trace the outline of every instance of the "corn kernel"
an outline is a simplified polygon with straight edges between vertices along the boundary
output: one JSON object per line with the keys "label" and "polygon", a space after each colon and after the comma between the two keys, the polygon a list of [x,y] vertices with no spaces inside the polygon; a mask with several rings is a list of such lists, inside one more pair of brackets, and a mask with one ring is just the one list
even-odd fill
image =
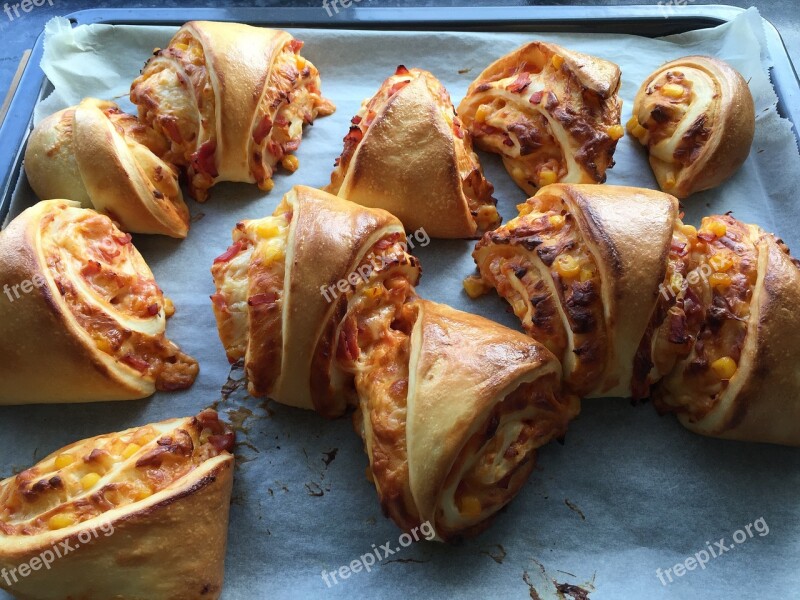
{"label": "corn kernel", "polygon": [[121,454],[122,458],[127,460],[136,454],[141,448],[138,444],[132,443],[128,444]]}
{"label": "corn kernel", "polygon": [[465,291],[469,297],[474,299],[486,294],[489,288],[480,276],[471,276],[463,279],[463,286]]}
{"label": "corn kernel", "polygon": [[267,192],[271,191],[274,187],[274,181],[270,178],[266,179],[266,180],[259,182],[258,186],[261,191]]}
{"label": "corn kernel", "polygon": [[646,137],[648,130],[644,127],[638,124],[637,124],[631,132],[633,136],[640,140]]}
{"label": "corn kernel", "polygon": [[683,96],[685,91],[684,87],[677,84],[669,83],[664,85],[661,89],[662,93],[666,96],[672,98],[679,98]]}
{"label": "corn kernel", "polygon": [[80,482],[83,489],[87,491],[91,489],[100,481],[101,477],[98,473],[89,473],[81,478]]}
{"label": "corn kernel", "polygon": [[293,155],[285,155],[281,160],[282,167],[293,174],[299,167],[299,161],[297,157]]}
{"label": "corn kernel", "polygon": [[718,288],[726,288],[730,287],[732,281],[730,276],[725,273],[713,273],[709,278],[709,282],[713,287]]}
{"label": "corn kernel", "polygon": [[57,456],[55,460],[55,468],[58,470],[63,469],[72,464],[76,461],[76,457],[73,454],[64,453]]}
{"label": "corn kernel", "polygon": [[716,360],[711,364],[711,368],[720,379],[727,380],[732,378],[738,369],[737,363],[730,357],[725,356]]}
{"label": "corn kernel", "polygon": [[725,224],[714,220],[705,219],[701,227],[701,232],[708,233],[713,235],[718,238],[725,236],[727,232],[727,228]]}
{"label": "corn kernel", "polygon": [[526,202],[517,205],[516,207],[519,213],[519,216],[524,216],[529,214],[533,212],[534,208],[530,203]]}
{"label": "corn kernel", "polygon": [[524,300],[518,297],[511,301],[512,308],[515,315],[519,318],[523,318],[527,311],[527,306]]}
{"label": "corn kernel", "polygon": [[471,495],[467,495],[460,499],[459,504],[459,509],[462,514],[463,515],[468,518],[474,518],[480,516],[482,510],[482,506],[479,498]]}
{"label": "corn kernel", "polygon": [[611,127],[607,130],[607,133],[611,139],[616,141],[623,137],[624,133],[624,128],[618,124]]}
{"label": "corn kernel", "polygon": [[70,526],[75,524],[78,521],[74,515],[66,514],[56,514],[51,517],[48,521],[48,527],[52,530],[56,530],[63,529]]}
{"label": "corn kernel", "polygon": [[297,54],[296,59],[296,65],[298,69],[302,71],[306,66],[307,62],[307,60],[303,57]]}
{"label": "corn kernel", "polygon": [[283,244],[279,243],[274,243],[276,240],[271,240],[263,244],[263,249],[261,253],[263,262],[266,265],[282,260],[284,256]]}
{"label": "corn kernel", "polygon": [[175,311],[175,307],[173,302],[170,298],[166,297],[164,299],[164,312],[166,318],[170,318],[174,315]]}
{"label": "corn kernel", "polygon": [[551,170],[547,169],[543,169],[539,174],[539,187],[542,187],[556,183],[558,181],[558,177],[557,173]]}
{"label": "corn kernel", "polygon": [[149,497],[153,494],[152,490],[147,486],[145,484],[141,484],[135,491],[133,496],[136,501],[140,501],[145,499]]}
{"label": "corn kernel", "polygon": [[255,227],[255,231],[256,235],[263,239],[267,239],[277,237],[281,231],[273,219],[269,218],[261,222],[258,222]]}
{"label": "corn kernel", "polygon": [[683,225],[680,227],[680,231],[689,238],[695,238],[697,235],[697,230],[694,226],[690,225]]}
{"label": "corn kernel", "polygon": [[635,127],[640,126],[637,116],[633,115],[626,124],[626,128],[627,128],[629,132],[633,133],[633,131]]}
{"label": "corn kernel", "polygon": [[548,220],[551,226],[556,229],[560,229],[564,226],[565,222],[565,217],[562,215],[551,215]]}
{"label": "corn kernel", "polygon": [[731,257],[726,254],[716,254],[710,258],[709,262],[713,269],[718,272],[725,272],[729,270],[733,267],[733,261]]}
{"label": "corn kernel", "polygon": [[580,281],[585,282],[590,280],[595,276],[594,270],[588,267],[583,267],[580,272]]}
{"label": "corn kernel", "polygon": [[556,54],[552,57],[551,61],[554,68],[559,69],[560,69],[564,62],[564,58],[561,56],[557,54]]}
{"label": "corn kernel", "polygon": [[479,122],[484,122],[489,115],[490,115],[491,111],[490,107],[482,103],[477,110],[475,116],[475,120]]}
{"label": "corn kernel", "polygon": [[571,278],[578,276],[580,272],[581,266],[576,258],[570,255],[560,255],[555,262],[556,270],[562,277]]}

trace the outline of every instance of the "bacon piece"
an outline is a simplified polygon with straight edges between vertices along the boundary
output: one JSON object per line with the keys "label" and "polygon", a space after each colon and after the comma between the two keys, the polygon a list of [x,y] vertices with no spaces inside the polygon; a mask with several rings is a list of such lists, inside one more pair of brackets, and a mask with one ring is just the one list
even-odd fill
{"label": "bacon piece", "polygon": [[150,364],[146,361],[136,356],[129,353],[122,357],[119,361],[125,364],[142,373],[146,373],[150,369]]}
{"label": "bacon piece", "polygon": [[410,74],[409,70],[403,65],[399,65],[396,70],[395,75],[406,75]]}
{"label": "bacon piece", "polygon": [[271,119],[269,115],[266,113],[260,121],[253,134],[253,138],[256,143],[260,145],[264,140],[270,132],[273,124]]}
{"label": "bacon piece", "polygon": [[259,294],[252,296],[248,299],[248,306],[259,306],[274,303],[277,299],[277,294],[274,292],[265,293]]}
{"label": "bacon piece", "polygon": [[244,243],[240,240],[231,245],[226,251],[215,259],[213,260],[214,264],[223,263],[228,262],[236,256],[237,256],[244,246]]}
{"label": "bacon piece", "polygon": [[409,83],[410,83],[410,80],[405,80],[396,83],[392,85],[389,91],[389,96],[391,96],[395,94],[403,88]]}
{"label": "bacon piece", "polygon": [[528,72],[522,71],[517,76],[513,82],[507,86],[507,90],[513,93],[521,93],[531,84],[530,75]]}
{"label": "bacon piece", "polygon": [[297,39],[293,39],[285,46],[294,53],[297,54],[301,50],[305,43]]}
{"label": "bacon piece", "polygon": [[214,140],[209,140],[202,145],[192,156],[191,161],[191,165],[195,172],[207,174],[214,178],[218,177],[218,172],[215,159],[216,144]]}
{"label": "bacon piece", "polygon": [[81,270],[81,274],[85,277],[90,277],[99,274],[101,271],[101,267],[100,263],[96,261],[90,260]]}

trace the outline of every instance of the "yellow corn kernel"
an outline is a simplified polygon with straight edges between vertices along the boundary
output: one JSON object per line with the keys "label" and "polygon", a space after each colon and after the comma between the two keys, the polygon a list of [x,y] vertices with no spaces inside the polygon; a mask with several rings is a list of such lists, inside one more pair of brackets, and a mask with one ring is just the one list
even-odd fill
{"label": "yellow corn kernel", "polygon": [[618,140],[623,137],[624,133],[624,128],[619,124],[610,127],[607,131],[607,133],[612,140]]}
{"label": "yellow corn kernel", "polygon": [[471,276],[463,279],[463,286],[465,291],[469,297],[474,299],[486,294],[489,288],[480,276]]}
{"label": "yellow corn kernel", "polygon": [[281,160],[282,167],[293,174],[299,167],[299,162],[298,158],[294,155],[285,155]]}
{"label": "yellow corn kernel", "polygon": [[92,336],[96,347],[99,351],[110,354],[114,352],[108,339],[102,335],[97,333]]}
{"label": "yellow corn kernel", "polygon": [[133,495],[134,500],[139,501],[143,500],[149,497],[153,494],[152,490],[147,486],[145,484],[141,484],[135,491]]}
{"label": "yellow corn kernel", "polygon": [[727,380],[732,379],[738,368],[737,363],[730,357],[725,356],[716,360],[711,364],[711,368],[720,379]]}
{"label": "yellow corn kernel", "polygon": [[708,260],[713,269],[718,272],[725,272],[729,270],[733,267],[733,261],[731,257],[726,254],[715,254]]}
{"label": "yellow corn kernel", "polygon": [[519,213],[519,217],[530,214],[535,209],[532,205],[527,202],[523,202],[525,203],[518,204],[516,207]]}
{"label": "yellow corn kernel", "polygon": [[72,464],[76,461],[76,457],[74,455],[66,453],[62,453],[56,457],[55,462],[55,468],[58,470],[63,469]]}
{"label": "yellow corn kernel", "polygon": [[565,222],[565,217],[562,215],[551,215],[548,220],[551,226],[556,229],[560,229],[564,226]]}
{"label": "yellow corn kernel", "polygon": [[626,128],[627,128],[629,132],[633,133],[633,130],[638,126],[640,126],[637,116],[633,115],[626,124]]}
{"label": "yellow corn kernel", "polygon": [[718,288],[726,288],[730,287],[732,281],[730,276],[725,273],[712,273],[709,278],[709,282],[713,287]]}
{"label": "yellow corn kernel", "polygon": [[188,44],[182,43],[178,43],[173,46],[174,48],[184,52],[188,50],[189,48]]}
{"label": "yellow corn kernel", "polygon": [[70,514],[62,514],[53,515],[48,521],[48,527],[52,530],[56,530],[63,529],[70,526],[75,524],[77,520],[75,516]]}
{"label": "yellow corn kernel", "polygon": [[680,227],[680,231],[688,238],[695,238],[697,235],[697,229],[692,225],[687,225],[685,224]]}
{"label": "yellow corn kernel", "polygon": [[714,220],[705,219],[701,227],[701,232],[705,233],[709,233],[713,235],[718,238],[725,236],[727,232],[727,228],[725,224]]}
{"label": "yellow corn kernel", "polygon": [[559,69],[560,69],[564,62],[564,58],[561,56],[557,54],[556,54],[552,57],[551,61],[554,68]]}
{"label": "yellow corn kernel", "polygon": [[491,109],[490,109],[489,105],[483,104],[478,107],[475,116],[475,120],[479,122],[484,122],[491,113]]}
{"label": "yellow corn kernel", "polygon": [[101,477],[98,473],[89,473],[81,478],[80,483],[83,489],[87,491],[91,489],[100,481]]}
{"label": "yellow corn kernel", "polygon": [[267,192],[271,191],[274,187],[274,181],[270,178],[267,179],[261,182],[259,182],[258,186],[260,190]]}
{"label": "yellow corn kernel", "polygon": [[138,444],[132,443],[128,444],[121,454],[122,458],[127,460],[136,454],[141,448]]}
{"label": "yellow corn kernel", "polygon": [[284,256],[283,245],[279,244],[267,242],[268,243],[263,244],[262,259],[265,265],[282,260]]}
{"label": "yellow corn kernel", "polygon": [[175,311],[175,307],[173,302],[170,298],[166,297],[164,299],[164,312],[166,318],[170,318],[174,315]]}
{"label": "yellow corn kernel", "polygon": [[280,229],[271,217],[258,223],[255,227],[255,231],[256,235],[263,239],[268,239],[276,237],[280,234]]}
{"label": "yellow corn kernel", "polygon": [[556,271],[563,277],[569,278],[573,278],[579,275],[581,267],[577,259],[569,255],[560,255],[555,262]]}
{"label": "yellow corn kernel", "polygon": [[644,138],[647,135],[648,131],[646,128],[638,124],[633,128],[631,133],[635,137],[640,140]]}
{"label": "yellow corn kernel", "polygon": [[542,187],[556,183],[558,181],[558,177],[557,173],[551,170],[547,169],[542,169],[539,174],[539,187]]}
{"label": "yellow corn kernel", "polygon": [[525,302],[522,298],[518,297],[511,301],[512,308],[515,314],[518,318],[522,318],[527,312],[527,306]]}
{"label": "yellow corn kernel", "polygon": [[479,498],[471,495],[467,495],[460,499],[459,505],[459,509],[463,516],[470,518],[475,518],[480,516],[482,511],[482,506]]}
{"label": "yellow corn kernel", "polygon": [[594,270],[588,267],[583,267],[580,272],[580,281],[585,282],[590,280],[595,276]]}
{"label": "yellow corn kernel", "polygon": [[296,59],[296,63],[297,69],[302,71],[306,66],[307,62],[307,60],[303,57],[297,54]]}
{"label": "yellow corn kernel", "polygon": [[672,98],[679,98],[683,96],[685,91],[684,87],[677,84],[669,83],[664,85],[661,89],[662,93],[666,96]]}

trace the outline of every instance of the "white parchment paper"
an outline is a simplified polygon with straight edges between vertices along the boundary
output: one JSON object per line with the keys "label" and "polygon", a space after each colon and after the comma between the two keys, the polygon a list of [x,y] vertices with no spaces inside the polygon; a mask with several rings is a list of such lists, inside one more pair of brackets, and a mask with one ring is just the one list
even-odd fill
{"label": "white parchment paper", "polygon": [[[363,477],[367,459],[347,418],[330,423],[312,414],[248,398],[229,377],[229,367],[218,339],[208,297],[214,291],[209,271],[212,259],[226,248],[236,221],[268,215],[291,185],[325,186],[350,118],[399,63],[431,70],[445,84],[457,105],[472,79],[493,60],[528,40],[544,39],[612,60],[623,68],[623,123],[629,118],[633,97],[641,81],[661,63],[692,53],[711,54],[727,60],[749,80],[758,107],[756,137],[748,162],[727,184],[686,201],[687,220],[696,223],[702,215],[733,210],[736,216],[776,232],[800,253],[796,192],[800,187],[800,159],[791,126],[776,113],[760,15],[753,9],[725,26],[659,40],[607,34],[423,33],[290,30],[306,43],[303,52],[322,72],[323,92],[337,104],[338,112],[307,129],[298,154],[302,166],[293,176],[278,175],[275,189],[266,196],[252,186],[225,183],[213,189],[208,204],[190,203],[195,222],[186,241],[136,235],[135,241],[178,310],[168,327],[172,337],[201,362],[201,374],[192,390],[142,401],[88,405],[0,408],[0,477],[9,476],[65,444],[80,438],[192,413],[213,404],[240,429],[224,598],[407,598],[555,598],[561,583],[583,586],[591,598],[793,598],[800,587],[800,512],[796,499],[800,490],[800,453],[795,449],[711,440],[688,433],[671,417],[658,418],[650,405],[632,407],[627,400],[587,401],[564,446],[554,444],[541,451],[536,471],[518,497],[486,533],[457,547],[421,543],[397,552],[371,568],[329,585],[321,577],[389,542],[389,549],[399,548],[399,530],[381,515],[374,488]],[[127,89],[154,47],[165,46],[175,28],[112,26],[71,27],[65,20],[49,22],[43,69],[57,90],[37,108],[37,119],[89,96],[116,99],[128,110]],[[437,240],[416,251],[424,267],[422,295],[519,327],[496,296],[470,302],[461,289],[461,279],[475,268],[470,255],[474,242]],[[619,144],[608,184],[656,186],[639,144],[627,136]],[[481,155],[487,176],[494,185],[504,221],[516,215],[515,205],[525,199],[495,156]],[[731,550],[663,584],[658,575],[722,540]],[[23,177],[16,194],[12,216],[36,201]],[[766,526],[742,543],[731,543],[736,532],[761,519]],[[231,395],[222,401],[220,389],[227,381]]]}

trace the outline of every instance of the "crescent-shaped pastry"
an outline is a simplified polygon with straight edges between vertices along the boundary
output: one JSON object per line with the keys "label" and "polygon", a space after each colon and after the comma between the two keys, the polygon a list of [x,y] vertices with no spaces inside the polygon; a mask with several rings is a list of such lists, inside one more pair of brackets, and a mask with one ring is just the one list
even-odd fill
{"label": "crescent-shaped pastry", "polygon": [[328,417],[341,415],[348,407],[357,406],[355,422],[370,460],[370,479],[375,483],[384,510],[402,529],[411,530],[430,520],[440,539],[449,540],[480,531],[495,513],[514,497],[531,471],[536,448],[566,433],[567,423],[580,411],[576,396],[561,393],[561,367],[553,355],[533,339],[481,318],[417,298],[414,287],[420,275],[417,260],[407,254],[402,223],[385,211],[363,207],[311,188],[295,187],[270,218],[243,222],[234,232],[235,243],[212,267],[218,291],[213,300],[221,337],[232,361],[244,356],[251,387],[285,404],[315,409]]}
{"label": "crescent-shaped pastry", "polygon": [[447,91],[435,77],[427,71],[400,66],[394,75],[388,78],[373,97],[364,101],[344,140],[344,149],[337,161],[327,191],[365,206],[385,209],[399,218],[408,230],[424,229],[433,238],[471,238],[497,227],[500,223],[492,186],[484,177],[469,134],[461,125]]}
{"label": "crescent-shaped pastry", "polygon": [[88,98],[78,105],[58,112],[46,118],[34,128],[27,145],[24,164],[27,177],[35,193],[43,200],[65,198],[77,199],[85,208],[92,208],[113,218],[125,232],[162,234],[178,238],[186,237],[189,227],[189,212],[184,202],[178,179],[177,169],[160,158],[167,150],[166,141],[153,130],[143,125],[133,116],[123,113],[115,103]]}
{"label": "crescent-shaped pastry", "polygon": [[640,341],[647,330],[658,296],[658,287],[664,280],[674,224],[678,215],[678,202],[669,195],[643,189],[609,186],[553,184],[544,188],[519,207],[521,215],[497,230],[486,234],[473,253],[480,274],[465,281],[466,290],[475,296],[493,287],[508,301],[530,335],[542,342],[562,360],[568,387],[585,396],[630,396],[634,362]]}
{"label": "crescent-shaped pastry", "polygon": [[342,379],[333,360],[336,331],[352,286],[371,278],[382,280],[392,268],[402,271],[413,286],[421,273],[416,259],[405,252],[406,239],[402,223],[383,210],[364,210],[354,204],[313,188],[297,185],[286,195],[272,217],[240,222],[233,231],[234,244],[215,261],[212,270],[217,289],[212,299],[221,338],[230,362],[244,360],[250,395],[267,396],[285,404],[315,410],[329,417],[340,416],[346,409]]}
{"label": "crescent-shaped pastry", "polygon": [[796,309],[800,296],[800,262],[790,256],[785,244],[756,226],[744,224],[729,215],[706,217],[696,235],[690,235],[686,251],[691,268],[684,280],[672,288],[677,291],[676,306],[684,318],[687,331],[695,341],[688,353],[654,390],[655,405],[663,412],[676,412],[683,425],[695,432],[716,437],[800,446],[800,378],[796,366],[800,321]]}
{"label": "crescent-shaped pastry", "polygon": [[137,600],[191,600],[220,597],[223,582],[225,551],[234,462],[232,451],[235,435],[212,410],[206,410],[196,417],[170,420],[83,440],[56,451],[32,467],[0,483],[0,587],[26,600],[102,599]]}
{"label": "crescent-shaped pastry", "polygon": [[198,374],[198,364],[165,337],[166,319],[175,311],[170,301],[165,298],[143,258],[131,243],[131,237],[118,229],[108,217],[65,200],[43,201],[23,212],[0,233],[0,382],[0,405],[140,399],[153,394],[156,389],[168,391],[189,388]]}
{"label": "crescent-shaped pastry", "polygon": [[330,115],[335,109],[332,103],[321,96],[319,73],[314,65],[298,54],[303,44],[284,31],[231,23],[192,21],[182,26],[165,49],[157,50],[131,88],[131,101],[139,107],[140,118],[166,136],[171,146],[167,159],[187,168],[191,194],[197,199],[204,202],[211,186],[220,181],[257,183],[262,190],[269,191],[274,185],[272,177],[279,163],[291,173],[298,168],[298,160],[291,154],[299,148],[304,124],[312,124],[317,115]]}
{"label": "crescent-shaped pastry", "polygon": [[716,187],[735,173],[744,162],[749,154],[755,131],[754,102],[747,83],[737,71],[720,59],[704,56],[689,56],[668,63],[659,68],[644,81],[635,98],[632,117],[627,126],[629,132],[647,148],[650,164],[661,189],[681,199],[696,192]]}
{"label": "crescent-shaped pastry", "polygon": [[519,187],[532,196],[538,188],[554,183],[603,183],[606,179],[606,170],[612,167],[615,148],[624,131],[620,124],[621,102],[618,95],[621,78],[620,69],[616,64],[549,43],[531,42],[500,58],[483,71],[470,86],[458,109],[458,113],[480,149],[501,155],[507,170]]}

